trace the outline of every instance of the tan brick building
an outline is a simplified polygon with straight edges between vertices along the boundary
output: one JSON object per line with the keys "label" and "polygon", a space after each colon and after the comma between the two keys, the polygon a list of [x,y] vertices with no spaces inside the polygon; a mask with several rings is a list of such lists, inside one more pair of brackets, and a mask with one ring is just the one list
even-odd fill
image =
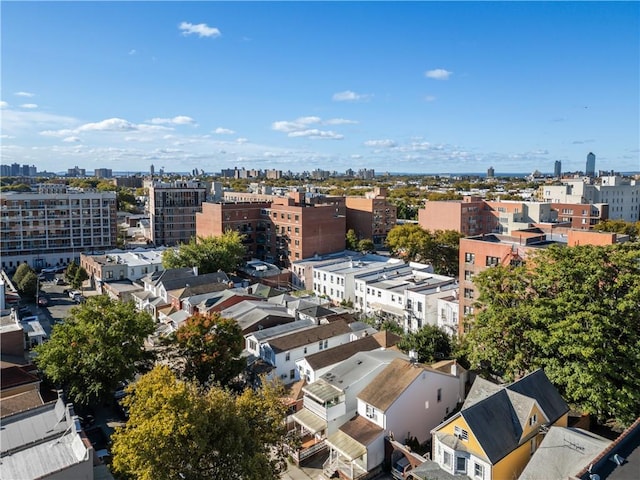
{"label": "tan brick building", "polygon": [[379,247],[383,246],[389,231],[396,225],[397,215],[397,210],[396,206],[389,202],[386,196],[386,188],[376,187],[373,192],[368,192],[364,197],[354,196],[346,197],[345,202],[346,206],[347,230],[352,229],[354,230],[359,239],[371,239],[375,245]]}

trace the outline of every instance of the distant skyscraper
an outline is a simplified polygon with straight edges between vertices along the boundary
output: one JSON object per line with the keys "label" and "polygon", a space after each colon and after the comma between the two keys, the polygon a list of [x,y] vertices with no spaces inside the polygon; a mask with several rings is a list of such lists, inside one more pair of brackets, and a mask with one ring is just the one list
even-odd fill
{"label": "distant skyscraper", "polygon": [[487,178],[494,178],[495,174],[495,171],[493,167],[489,167],[487,171]]}
{"label": "distant skyscraper", "polygon": [[586,176],[593,177],[595,176],[595,167],[596,155],[591,152],[587,155],[586,166],[586,170],[585,172]]}
{"label": "distant skyscraper", "polygon": [[153,164],[151,164],[150,169],[150,175],[153,176],[155,172],[155,169]]}
{"label": "distant skyscraper", "polygon": [[561,167],[561,161],[557,160],[556,159],[554,166],[554,177],[558,177],[557,178],[561,177],[561,172],[562,174]]}

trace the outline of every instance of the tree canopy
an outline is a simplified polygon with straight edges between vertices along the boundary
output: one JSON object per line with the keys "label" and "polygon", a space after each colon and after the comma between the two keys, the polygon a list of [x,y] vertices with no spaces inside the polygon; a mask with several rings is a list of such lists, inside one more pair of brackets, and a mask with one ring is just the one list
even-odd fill
{"label": "tree canopy", "polygon": [[456,275],[458,268],[459,240],[463,237],[459,232],[452,230],[439,230],[432,232],[426,230],[416,223],[395,226],[387,235],[386,243],[393,254],[411,261],[430,263],[436,273],[446,275]]}
{"label": "tree canopy", "polygon": [[633,223],[618,219],[619,220],[606,219],[608,220],[603,221],[594,226],[594,230],[604,232],[611,232],[629,235],[630,240],[634,241],[637,239],[640,232],[640,221]]}
{"label": "tree canopy", "polygon": [[84,405],[106,398],[117,386],[119,382],[132,379],[136,371],[136,364],[147,357],[143,348],[144,339],[154,331],[154,323],[149,313],[136,311],[133,302],[125,303],[111,300],[106,296],[95,296],[89,298],[82,304],[71,309],[71,315],[65,319],[64,323],[56,325],[53,329],[50,340],[37,347],[36,364],[48,379],[65,390],[71,401]]}
{"label": "tree canopy", "polygon": [[509,380],[541,367],[567,401],[602,420],[615,419],[627,425],[640,415],[640,377],[636,374],[640,361],[640,249],[637,244],[628,243],[608,246],[551,247],[540,251],[521,267],[494,267],[474,276],[474,282],[479,290],[478,309],[467,337],[467,355],[473,367],[483,367]]}
{"label": "tree canopy", "polygon": [[24,278],[27,273],[33,273],[33,269],[26,263],[21,263],[17,268],[12,278],[12,281],[17,288],[19,288],[19,284]]}
{"label": "tree canopy", "polygon": [[413,350],[417,352],[418,356],[418,361],[422,363],[432,363],[438,360],[450,357],[453,349],[451,337],[445,332],[436,326],[432,325],[426,325],[414,333],[409,333],[405,335],[399,343],[398,346],[402,351],[407,352]]}
{"label": "tree canopy", "polygon": [[358,245],[358,238],[356,233],[354,229],[349,229],[346,233],[346,247],[348,250],[357,251]]}
{"label": "tree canopy", "polygon": [[228,231],[217,237],[200,237],[194,238],[188,243],[179,245],[177,249],[168,249],[164,251],[162,260],[164,268],[180,268],[197,266],[200,274],[212,273],[221,270],[225,272],[233,272],[241,262],[245,254],[246,249],[242,242],[243,236],[235,231]]}
{"label": "tree canopy", "polygon": [[208,386],[215,383],[225,386],[241,372],[247,363],[241,356],[244,345],[244,339],[241,328],[235,320],[221,317],[218,311],[208,315],[196,314],[187,319],[170,338],[170,342],[175,346],[176,353],[171,355],[185,359],[181,371],[181,375],[196,382],[202,386]]}
{"label": "tree canopy", "polygon": [[130,387],[130,394],[123,400],[129,411],[129,420],[125,426],[117,429],[112,438],[113,468],[117,474],[142,480],[173,480],[177,478],[188,480],[212,479],[231,480],[253,478],[276,479],[286,466],[283,446],[286,435],[286,407],[281,401],[282,389],[268,383],[258,391],[248,390],[237,398],[227,390],[216,387],[203,391],[194,383],[177,379],[167,366],[157,366]]}

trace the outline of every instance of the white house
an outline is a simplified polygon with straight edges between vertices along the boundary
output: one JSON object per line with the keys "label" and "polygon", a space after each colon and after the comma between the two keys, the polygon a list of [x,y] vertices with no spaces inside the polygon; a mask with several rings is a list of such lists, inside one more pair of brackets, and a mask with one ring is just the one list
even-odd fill
{"label": "white house", "polygon": [[456,336],[458,333],[459,320],[458,319],[459,309],[458,290],[452,290],[450,295],[442,298],[438,298],[436,303],[437,315],[437,325],[438,327],[452,336]]}
{"label": "white house", "polygon": [[[303,408],[294,414],[292,418],[297,425],[297,431],[301,438],[302,449],[297,453],[298,462],[322,449],[327,449],[324,441],[328,436],[334,433],[356,413],[357,405],[357,395],[385,368],[396,358],[408,358],[398,350],[376,350],[359,352],[335,365],[317,380],[303,387]],[[350,345],[357,343],[352,341]]]}
{"label": "white house", "polygon": [[417,264],[410,264],[358,274],[355,278],[355,307],[367,314],[373,314],[381,318],[393,320],[402,326],[406,332],[414,332],[426,325],[438,325],[438,299],[457,294],[459,286],[454,278],[446,276],[434,274],[429,266]]}
{"label": "white house", "polygon": [[341,320],[327,324],[319,325],[312,328],[294,332],[268,340],[260,345],[259,358],[274,367],[269,373],[269,377],[279,377],[286,385],[301,379],[295,362],[306,355],[318,352],[350,341],[354,331],[346,321]]}
{"label": "white house", "polygon": [[449,374],[402,359],[395,359],[364,388],[357,397],[357,417],[343,425],[340,429],[328,437],[326,441],[330,449],[330,455],[324,467],[326,473],[340,472],[343,478],[354,479],[379,467],[384,460],[384,436],[387,435],[400,441],[413,438],[422,443],[431,437],[430,431],[442,421],[463,399],[459,397],[459,380],[455,375]]}

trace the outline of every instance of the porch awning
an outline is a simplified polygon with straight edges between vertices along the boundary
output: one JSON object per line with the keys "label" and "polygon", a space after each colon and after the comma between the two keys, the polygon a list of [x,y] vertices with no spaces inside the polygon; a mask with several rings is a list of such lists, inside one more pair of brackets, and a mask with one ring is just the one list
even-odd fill
{"label": "porch awning", "polygon": [[397,307],[381,303],[374,302],[371,305],[372,308],[400,317],[404,317],[404,311],[401,307]]}
{"label": "porch awning", "polygon": [[338,430],[327,438],[325,443],[338,452],[342,456],[351,462],[365,454],[367,452],[367,448],[342,431]]}
{"label": "porch awning", "polygon": [[319,432],[327,428],[327,422],[320,417],[309,410],[304,408],[292,415],[293,420],[298,423],[308,430],[312,434]]}

